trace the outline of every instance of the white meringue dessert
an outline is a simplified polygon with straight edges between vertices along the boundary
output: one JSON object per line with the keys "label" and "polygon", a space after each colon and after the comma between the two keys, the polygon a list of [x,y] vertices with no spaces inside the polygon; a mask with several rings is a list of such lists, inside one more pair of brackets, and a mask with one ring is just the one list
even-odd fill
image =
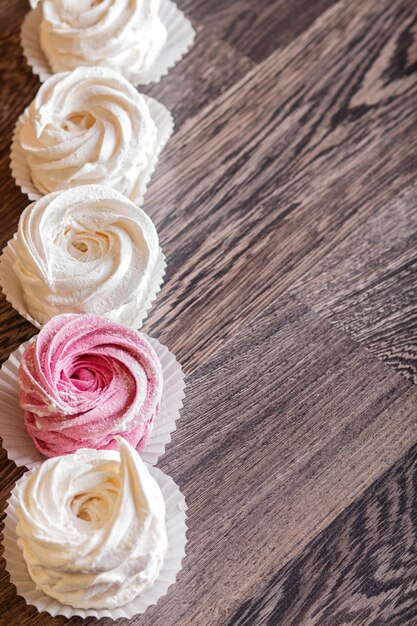
{"label": "white meringue dessert", "polygon": [[38,589],[63,604],[86,609],[110,609],[126,604],[154,585],[162,567],[168,546],[165,503],[161,490],[137,452],[123,438],[118,438],[120,452],[82,449],[73,454],[49,459],[28,473],[18,488],[17,527],[18,546],[22,551],[30,576]]}
{"label": "white meringue dessert", "polygon": [[[134,201],[140,202],[158,159],[159,154],[172,131],[172,117],[164,107],[152,99],[143,96],[125,79],[113,70],[97,67],[82,67],[73,71],[53,75],[42,85],[32,103],[18,121],[16,141],[27,165],[34,188],[42,194],[87,184],[102,184],[115,189]],[[151,103],[157,104],[159,116],[152,117]],[[163,129],[158,128],[159,117],[164,116]],[[16,156],[12,147],[12,168]]]}
{"label": "white meringue dessert", "polygon": [[[139,84],[144,76],[149,72],[167,40],[167,31],[159,16],[160,0],[44,0],[41,2],[42,16],[40,27],[40,45],[53,73],[71,70],[83,66],[102,66],[117,71],[134,84]],[[31,5],[36,6],[36,2]]]}
{"label": "white meringue dessert", "polygon": [[[15,238],[8,245],[9,255],[3,254],[0,260],[0,276],[4,293],[8,296],[8,284],[12,284],[17,278],[21,286],[24,306],[29,315],[41,325],[57,315],[64,313],[95,313],[134,328],[139,328],[162,284],[165,264],[159,245],[156,228],[145,212],[117,191],[99,185],[88,185],[49,194],[27,207],[22,213]],[[9,298],[14,308],[20,308]],[[7,277],[7,270],[15,275]]]}
{"label": "white meringue dessert", "polygon": [[[155,1],[133,0],[123,0],[123,6],[130,6],[124,16],[130,15],[133,19],[127,23],[118,12],[122,6],[121,0],[48,0],[53,9],[53,18],[45,22],[43,2],[29,0],[33,9],[27,13],[21,28],[21,43],[26,60],[42,83],[56,71],[51,67],[51,63],[58,63],[51,58],[61,57],[66,69],[94,64],[115,69],[131,81],[135,86],[159,82],[183,57],[194,43],[196,33],[190,21],[178,7],[175,0],[158,0],[158,10]],[[121,41],[120,34],[114,30],[114,23],[119,23],[124,37]],[[43,49],[41,39],[41,29],[46,29],[49,33],[43,36]],[[112,37],[109,41],[102,36],[106,31]],[[66,56],[65,52],[68,48],[72,51]],[[141,21],[138,26],[138,15]]]}

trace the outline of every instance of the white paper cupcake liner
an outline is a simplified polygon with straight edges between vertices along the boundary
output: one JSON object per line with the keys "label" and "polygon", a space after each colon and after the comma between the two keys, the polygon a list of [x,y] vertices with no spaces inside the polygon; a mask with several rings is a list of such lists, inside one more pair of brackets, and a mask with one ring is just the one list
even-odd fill
{"label": "white paper cupcake liner", "polygon": [[[195,32],[190,22],[172,0],[161,0],[159,16],[167,31],[167,41],[150,69],[143,76],[138,84],[143,85],[158,82],[173,67],[180,61],[193,44],[195,36]],[[39,31],[42,18],[42,9],[40,5],[28,13],[23,22],[21,32],[21,43],[24,55],[33,72],[39,76],[42,83],[52,75],[52,71],[40,45]]]}
{"label": "white paper cupcake liner", "polygon": [[16,493],[17,486],[27,478],[27,473],[20,479],[14,488],[8,501],[4,532],[4,555],[11,582],[16,588],[18,595],[24,598],[27,604],[35,606],[39,612],[46,611],[52,616],[63,615],[68,618],[75,616],[100,618],[107,617],[115,620],[121,618],[130,618],[135,615],[144,613],[148,607],[154,604],[167,593],[168,588],[174,583],[181,568],[181,564],[185,555],[186,537],[187,528],[186,523],[186,505],[184,497],[179,488],[171,478],[155,467],[147,467],[157,482],[162,492],[166,507],[166,524],[168,540],[168,549],[159,576],[154,585],[128,604],[109,610],[93,610],[75,609],[47,596],[42,591],[38,590],[29,575],[22,553],[17,544],[16,526],[17,522],[16,509],[18,505],[18,499]]}
{"label": "white paper cupcake liner", "polygon": [[[0,369],[0,436],[9,459],[14,461],[17,466],[25,466],[30,469],[46,459],[36,448],[24,425],[23,412],[19,404],[19,392],[18,371],[23,353],[28,344],[35,340],[33,337],[30,341],[24,343],[16,350],[12,354]],[[160,410],[156,418],[147,444],[140,454],[143,460],[151,465],[155,465],[171,439],[171,435],[176,429],[176,422],[179,418],[183,403],[185,384],[182,368],[170,351],[156,340],[143,333],[157,353],[162,367],[163,379],[163,391],[160,406]]]}
{"label": "white paper cupcake liner", "polygon": [[[42,324],[37,320],[31,316],[27,309],[21,284],[13,269],[13,265],[17,258],[16,247],[16,233],[13,239],[9,240],[0,257],[0,287],[6,299],[18,313],[37,328],[41,328]],[[117,315],[111,316],[112,319],[129,326],[134,329],[140,329],[148,315],[154,301],[162,287],[166,268],[166,260],[161,248],[159,248],[159,253],[156,264],[151,275],[150,283],[154,285],[154,289],[150,291],[146,300],[143,305],[136,312],[137,306],[135,301],[125,304],[117,310]],[[127,320],[134,320],[128,324]]]}
{"label": "white paper cupcake liner", "polygon": [[[141,206],[148,185],[155,170],[160,155],[173,131],[174,125],[172,116],[166,107],[151,97],[142,94],[148,105],[152,119],[153,119],[157,128],[157,142],[155,152],[146,170],[143,174],[139,189],[136,197],[131,199],[137,204]],[[28,115],[26,109],[20,116],[17,121],[13,133],[10,157],[10,166],[12,175],[16,183],[24,194],[32,201],[40,199],[44,194],[39,191],[34,184],[24,150],[22,149],[19,138],[21,129]]]}

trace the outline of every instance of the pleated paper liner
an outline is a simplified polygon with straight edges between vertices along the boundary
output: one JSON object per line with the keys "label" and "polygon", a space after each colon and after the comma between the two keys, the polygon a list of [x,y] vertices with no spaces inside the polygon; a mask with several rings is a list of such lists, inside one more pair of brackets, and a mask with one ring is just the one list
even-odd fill
{"label": "pleated paper liner", "polygon": [[[46,459],[38,450],[24,427],[23,411],[19,405],[19,391],[18,372],[23,352],[28,344],[36,338],[33,338],[16,349],[0,369],[0,436],[9,459],[13,460],[17,466],[25,466],[30,469]],[[147,445],[140,453],[142,459],[151,465],[155,465],[171,439],[171,435],[176,429],[176,422],[179,418],[183,402],[185,385],[184,376],[180,365],[170,351],[156,340],[143,333],[157,353],[162,367],[163,377],[163,391],[160,406],[160,410],[154,422]]]}
{"label": "pleated paper liner", "polygon": [[100,618],[107,617],[115,620],[121,618],[131,618],[135,615],[144,613],[148,607],[154,604],[167,593],[168,588],[174,583],[181,568],[181,564],[185,555],[186,537],[187,528],[186,523],[186,503],[183,495],[172,479],[157,468],[149,466],[148,469],[157,482],[162,492],[166,507],[166,522],[168,541],[168,549],[158,578],[150,589],[146,590],[135,599],[126,605],[109,610],[77,609],[63,604],[38,590],[29,575],[22,553],[17,544],[16,526],[17,522],[16,510],[18,503],[16,492],[17,485],[26,480],[28,474],[24,475],[18,482],[12,492],[7,504],[4,532],[4,557],[6,561],[6,568],[9,573],[11,582],[16,587],[18,595],[24,598],[27,604],[35,606],[39,612],[45,611],[52,616],[63,615],[68,618],[75,616]]}
{"label": "pleated paper liner", "polygon": [[[154,121],[157,128],[157,143],[155,152],[148,165],[147,170],[143,173],[137,197],[131,199],[137,204],[141,205],[148,185],[155,170],[160,154],[162,151],[173,131],[174,126],[172,116],[168,109],[153,98],[143,95],[149,107],[151,116]],[[21,146],[19,138],[21,129],[28,114],[26,109],[21,115],[17,121],[13,134],[11,151],[10,156],[10,165],[13,178],[24,194],[26,194],[30,200],[34,201],[40,199],[44,194],[39,191],[33,182],[25,153]]]}
{"label": "pleated paper liner", "polygon": [[[6,299],[18,313],[37,328],[41,328],[42,324],[30,315],[25,302],[22,286],[14,271],[13,266],[17,258],[16,247],[16,235],[8,243],[4,249],[0,257],[0,286]],[[134,329],[140,329],[148,315],[154,301],[162,286],[166,268],[166,264],[165,257],[160,247],[156,264],[151,276],[150,282],[155,288],[149,292],[147,299],[139,310],[135,301],[125,304],[117,310],[119,317],[109,316],[119,322],[129,326]],[[128,324],[127,320],[131,319],[133,314],[135,316],[132,322]]]}
{"label": "pleated paper liner", "polygon": [[[143,85],[158,82],[173,67],[180,61],[193,44],[195,36],[195,32],[190,22],[172,0],[161,0],[159,12],[159,16],[167,31],[167,41],[150,69],[143,76],[138,84]],[[39,76],[42,83],[52,75],[52,71],[40,45],[39,31],[42,18],[42,6],[40,5],[35,9],[30,11],[26,16],[22,25],[21,34],[21,43],[24,55],[33,72]]]}

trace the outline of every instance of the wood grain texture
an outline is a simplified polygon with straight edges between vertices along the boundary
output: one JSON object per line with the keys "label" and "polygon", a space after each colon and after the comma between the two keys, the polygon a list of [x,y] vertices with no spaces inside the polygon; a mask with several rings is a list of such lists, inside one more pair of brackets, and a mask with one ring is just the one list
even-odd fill
{"label": "wood grain texture", "polygon": [[205,110],[183,125],[168,147],[158,169],[158,181],[151,186],[145,207],[157,223],[169,260],[166,285],[146,327],[173,347],[190,371],[222,345],[243,324],[313,267],[329,250],[356,228],[383,202],[387,202],[414,179],[417,166],[417,132],[415,122],[417,75],[395,62],[398,55],[407,57],[406,65],[412,67],[417,51],[403,34],[414,29],[417,12],[408,2],[368,1],[354,7],[350,1],[328,10],[309,30],[286,49],[270,56]]}
{"label": "wood grain texture", "polygon": [[233,47],[251,58],[254,62],[260,62],[278,49],[282,49],[301,34],[331,5],[335,4],[335,0],[316,0],[310,3],[303,0],[293,0],[289,3],[285,0],[258,0],[254,2],[250,0],[214,0],[210,2],[203,0],[180,0],[179,6],[204,26],[206,31],[214,32]]}
{"label": "wood grain texture", "polygon": [[368,348],[377,356],[393,366],[416,383],[417,379],[417,273],[417,187],[413,186],[397,196],[392,202],[380,205],[359,229],[348,236],[325,257],[321,262],[299,281],[294,288],[312,308]]}
{"label": "wood grain texture", "polygon": [[[258,1],[181,0],[179,4],[192,18],[199,37],[194,48],[163,82],[146,90],[173,110],[177,129],[158,165],[144,207],[155,221],[168,262],[166,282],[145,328],[176,352],[187,374],[187,398],[179,429],[159,466],[177,481],[189,502],[190,549],[178,582],[155,608],[129,622],[141,626],[259,626],[336,626],[347,623],[368,626],[412,626],[416,571],[410,564],[415,525],[413,452],[408,455],[403,479],[400,459],[416,439],[415,336],[415,278],[417,135],[417,6],[408,0]],[[8,154],[13,124],[40,85],[21,57],[18,33],[27,0],[13,0],[0,10],[0,186],[0,245],[11,237],[26,201],[9,176]],[[41,615],[17,598],[1,562],[0,567],[0,626],[63,626],[68,620]],[[35,332],[0,296],[0,360]],[[20,472],[0,453],[1,507]],[[380,589],[374,580],[387,579],[394,569],[393,579]],[[368,570],[359,558],[369,551]],[[70,624],[96,623],[74,619]]]}
{"label": "wood grain texture", "polygon": [[[0,2],[0,23],[2,32],[8,28],[8,26],[12,25],[14,26],[18,20],[23,18],[27,11],[27,4],[21,0],[9,0],[6,2]],[[2,57],[2,60],[5,60],[5,57]]]}
{"label": "wood grain texture", "polygon": [[[175,443],[162,460],[161,467],[172,475],[182,487],[189,506],[190,544],[184,570],[168,598],[145,616],[144,624],[222,626],[245,597],[303,547],[310,536],[314,536],[404,451],[416,434],[416,389],[388,367],[382,366],[354,343],[321,321],[304,306],[287,299],[282,299],[247,326],[227,345],[188,379],[186,413]],[[170,612],[173,603],[176,608],[175,616]],[[287,626],[285,620],[275,622]]]}
{"label": "wood grain texture", "polygon": [[197,29],[195,44],[183,59],[159,84],[148,87],[142,87],[142,91],[160,100],[171,112],[174,118],[176,132],[187,119],[194,116],[246,74],[255,65],[243,54],[238,52],[225,42],[218,39],[215,35]]}
{"label": "wood grain texture", "polygon": [[278,625],[297,626],[414,626],[417,622],[417,561],[415,557],[415,546],[417,531],[417,447],[415,446],[403,457],[354,504],[350,507],[310,544],[303,554],[265,582],[257,594],[244,603],[224,626]]}

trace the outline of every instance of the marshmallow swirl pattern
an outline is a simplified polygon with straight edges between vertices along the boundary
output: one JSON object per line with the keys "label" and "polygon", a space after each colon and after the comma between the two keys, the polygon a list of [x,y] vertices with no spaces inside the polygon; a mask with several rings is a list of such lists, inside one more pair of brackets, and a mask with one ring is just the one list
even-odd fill
{"label": "marshmallow swirl pattern", "polygon": [[154,420],[159,411],[163,385],[161,365],[157,355],[145,336],[124,326],[97,315],[61,315],[51,319],[42,329],[23,354],[19,369],[20,405],[23,409],[26,428],[39,451],[48,457],[72,453],[80,448],[113,449],[117,448],[115,438],[119,434],[139,451],[146,445]]}
{"label": "marshmallow swirl pattern", "polygon": [[160,253],[157,232],[151,220],[144,212],[118,192],[103,186],[83,186],[61,192],[49,194],[27,207],[21,215],[15,244],[16,258],[13,268],[22,286],[25,301],[29,314],[41,324],[62,313],[89,313],[102,314],[116,321],[135,327],[144,316],[150,300],[159,288],[162,276],[154,275]]}
{"label": "marshmallow swirl pattern", "polygon": [[43,16],[40,31],[40,45],[54,73],[74,69],[81,66],[103,66],[117,71],[134,84],[138,84],[145,72],[149,70],[166,42],[167,32],[158,15],[160,1],[156,0],[103,0],[96,2],[89,0],[42,0]]}
{"label": "marshmallow swirl pattern", "polygon": [[124,605],[152,586],[159,574],[167,549],[167,540],[164,498],[157,483],[133,448],[120,438],[120,452],[110,451],[80,450],[74,454],[48,460],[28,474],[18,490],[17,527],[18,543],[32,579],[40,590],[64,604],[79,608],[111,608]]}
{"label": "marshmallow swirl pattern", "polygon": [[127,80],[112,70],[96,67],[90,67],[53,75],[40,88],[23,119],[19,139],[34,185],[43,194],[86,184],[102,184],[114,188],[133,200],[137,200],[142,194],[157,160],[159,149],[157,128],[146,101]]}

